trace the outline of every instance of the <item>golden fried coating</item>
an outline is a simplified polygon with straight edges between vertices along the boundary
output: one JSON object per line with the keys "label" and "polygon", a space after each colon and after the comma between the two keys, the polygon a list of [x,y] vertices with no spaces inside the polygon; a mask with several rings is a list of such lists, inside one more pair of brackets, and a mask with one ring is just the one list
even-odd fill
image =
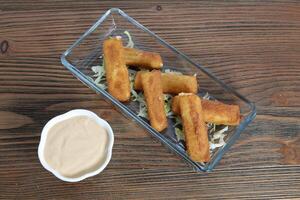
{"label": "golden fried coating", "polygon": [[216,124],[231,125],[238,125],[240,122],[241,117],[240,114],[240,109],[238,105],[230,105],[219,102],[220,101],[202,100],[202,105],[204,113],[204,120],[208,122],[211,122]]}
{"label": "golden fried coating", "polygon": [[[173,73],[162,73],[162,83],[163,93],[165,93],[178,94],[183,92],[186,93],[197,93],[198,89],[198,87],[197,80],[195,76],[181,75]],[[142,90],[141,78],[141,74],[146,72],[140,71],[136,74],[134,85],[134,89],[137,90]]]}
{"label": "golden fried coating", "polygon": [[143,73],[141,77],[142,85],[146,102],[148,111],[148,114],[151,126],[159,132],[163,130],[167,127],[167,121],[166,114],[164,108],[164,96],[162,91],[161,78],[161,72],[156,70],[154,70],[151,72]]}
{"label": "golden fried coating", "polygon": [[108,84],[108,92],[113,96],[120,101],[128,101],[130,98],[130,83],[129,79],[128,70],[125,64],[124,53],[122,42],[123,41],[119,38],[112,38],[104,41],[103,48],[105,68],[106,73],[106,77]]}
{"label": "golden fried coating", "polygon": [[180,113],[182,120],[183,125],[183,129],[186,141],[187,152],[192,160],[196,162],[208,162],[210,159],[209,145],[207,129],[206,125],[203,118],[203,113],[202,109],[201,100],[198,96],[194,94],[179,96],[179,101]]}
{"label": "golden fried coating", "polygon": [[[238,125],[240,122],[240,109],[238,105],[230,105],[222,103],[218,101],[206,100],[202,100],[202,108],[205,122],[225,125]],[[179,96],[175,96],[172,100],[172,110],[176,115],[176,113],[180,113],[179,100]]]}
{"label": "golden fried coating", "polygon": [[124,48],[125,61],[126,65],[140,68],[149,69],[158,69],[162,68],[163,64],[163,62],[161,56],[157,53],[144,51],[133,48]]}

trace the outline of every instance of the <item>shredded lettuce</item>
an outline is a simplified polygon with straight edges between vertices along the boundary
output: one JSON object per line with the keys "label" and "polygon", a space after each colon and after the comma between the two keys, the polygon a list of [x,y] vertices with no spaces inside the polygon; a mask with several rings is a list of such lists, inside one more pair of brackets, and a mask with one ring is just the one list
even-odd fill
{"label": "shredded lettuce", "polygon": [[225,126],[224,128],[214,133],[212,139],[214,140],[219,139],[223,137],[223,133],[227,131],[228,131],[228,126]]}
{"label": "shredded lettuce", "polygon": [[141,117],[143,117],[147,119],[148,119],[147,108],[143,93],[141,92],[137,93],[134,89],[131,89],[131,97],[132,101],[134,101],[138,102],[139,106],[139,110],[137,115]]}
{"label": "shredded lettuce", "polygon": [[144,99],[144,96],[142,92],[137,93],[134,89],[131,89],[131,97],[132,101],[134,101],[138,102],[139,106],[139,110],[137,115],[141,117],[143,117],[147,119],[148,119],[148,116],[146,103]]}
{"label": "shredded lettuce", "polygon": [[124,34],[126,34],[128,38],[128,42],[126,46],[128,48],[133,48],[134,47],[134,43],[130,34],[128,31],[124,31]]}
{"label": "shredded lettuce", "polygon": [[145,117],[144,118],[148,119],[147,107],[145,103],[141,102],[139,102],[139,111],[137,115],[141,117]]}
{"label": "shredded lettuce", "polygon": [[128,71],[129,71],[130,86],[131,90],[131,100],[137,102],[138,102],[139,106],[139,110],[137,114],[139,116],[148,119],[147,108],[143,93],[141,92],[136,92],[134,89],[134,81],[136,73],[136,71],[134,70],[129,69]]}
{"label": "shredded lettuce", "polygon": [[168,94],[164,94],[164,107],[166,115],[169,117],[173,116],[174,114],[171,109],[171,105],[172,95]]}
{"label": "shredded lettuce", "polygon": [[134,88],[134,82],[136,74],[136,71],[134,70],[128,69],[130,84],[131,91],[132,93],[134,91],[135,93]]}
{"label": "shredded lettuce", "polygon": [[102,59],[102,63],[101,65],[93,66],[91,68],[94,73],[94,74],[91,78],[95,78],[95,80],[93,79],[94,83],[99,87],[100,87],[100,88],[105,90],[107,87],[106,77],[105,73],[104,62]]}
{"label": "shredded lettuce", "polygon": [[185,136],[183,132],[180,128],[176,128],[175,126],[175,133],[178,141],[182,140],[185,141]]}
{"label": "shredded lettuce", "polygon": [[216,130],[216,124],[212,123],[207,123],[207,126],[209,134],[213,134]]}
{"label": "shredded lettuce", "polygon": [[210,150],[215,150],[213,149],[218,148],[224,146],[226,144],[224,140],[225,136],[227,135],[224,133],[228,131],[228,126],[226,126],[220,130],[216,132],[212,133],[210,141]]}
{"label": "shredded lettuce", "polygon": [[206,92],[206,93],[202,98],[202,99],[209,100],[210,99],[210,95]]}
{"label": "shredded lettuce", "polygon": [[182,75],[182,72],[181,72],[174,70],[169,69],[165,69],[164,72],[165,73],[171,73],[175,74]]}
{"label": "shredded lettuce", "polygon": [[174,127],[176,127],[181,126],[182,128],[182,121],[180,117],[176,115],[174,118],[175,118],[175,122],[173,126]]}

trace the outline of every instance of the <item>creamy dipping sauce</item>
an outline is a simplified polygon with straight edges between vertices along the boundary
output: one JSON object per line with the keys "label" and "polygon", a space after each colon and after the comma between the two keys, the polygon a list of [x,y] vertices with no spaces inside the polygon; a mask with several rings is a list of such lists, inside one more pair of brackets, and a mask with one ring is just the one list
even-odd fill
{"label": "creamy dipping sauce", "polygon": [[85,116],[76,116],[59,122],[49,129],[48,135],[45,143],[44,154],[45,161],[56,171],[60,173],[63,177],[75,178],[96,170],[100,166],[105,162],[107,154],[108,139],[108,134],[105,128],[104,128],[92,118]]}

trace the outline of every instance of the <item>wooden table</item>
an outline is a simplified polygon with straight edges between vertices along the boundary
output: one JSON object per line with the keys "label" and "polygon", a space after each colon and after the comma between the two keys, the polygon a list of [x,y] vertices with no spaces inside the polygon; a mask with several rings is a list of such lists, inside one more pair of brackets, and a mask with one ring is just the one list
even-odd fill
{"label": "wooden table", "polygon": [[[45,1],[10,1],[0,0],[0,176],[0,198],[5,199],[241,199],[300,198],[300,32],[300,1],[231,1],[223,2],[201,1],[169,2],[155,1],[151,2],[133,1],[99,1],[91,0],[79,1],[67,0]],[[109,104],[77,80],[61,64],[60,55],[67,48],[101,15],[110,7],[119,7],[160,36],[196,61],[206,66],[218,77],[256,103],[258,114],[255,121],[243,133],[238,141],[225,156],[212,173],[195,173],[186,164],[155,140],[145,131],[133,122],[124,117]],[[51,118],[74,108],[82,108],[91,110],[110,122],[115,132],[115,143],[112,159],[107,169],[101,174],[78,183],[66,183],[59,180],[44,169],[38,161],[37,150],[42,126]]]}

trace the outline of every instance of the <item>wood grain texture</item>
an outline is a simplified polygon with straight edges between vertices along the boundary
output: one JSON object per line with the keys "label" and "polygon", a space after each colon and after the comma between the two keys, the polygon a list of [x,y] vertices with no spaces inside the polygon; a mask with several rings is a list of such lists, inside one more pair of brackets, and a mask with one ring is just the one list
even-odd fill
{"label": "wood grain texture", "polygon": [[[300,56],[300,1],[294,1],[184,1],[126,1],[98,1],[94,0],[76,1],[71,0],[41,1],[26,0],[6,1],[0,0],[0,199],[273,199],[300,199]],[[74,78],[60,63],[60,55],[71,44],[101,15],[110,7],[119,7],[171,44],[206,67],[221,79],[256,103],[258,116],[255,121],[250,125],[212,173],[194,173],[186,164],[151,137],[148,133],[126,118],[101,98]],[[112,160],[106,170],[99,175],[79,183],[63,183],[43,169],[37,158],[37,149],[42,127],[50,118],[74,108],[85,108],[93,111],[111,123],[115,133],[115,143]]]}

